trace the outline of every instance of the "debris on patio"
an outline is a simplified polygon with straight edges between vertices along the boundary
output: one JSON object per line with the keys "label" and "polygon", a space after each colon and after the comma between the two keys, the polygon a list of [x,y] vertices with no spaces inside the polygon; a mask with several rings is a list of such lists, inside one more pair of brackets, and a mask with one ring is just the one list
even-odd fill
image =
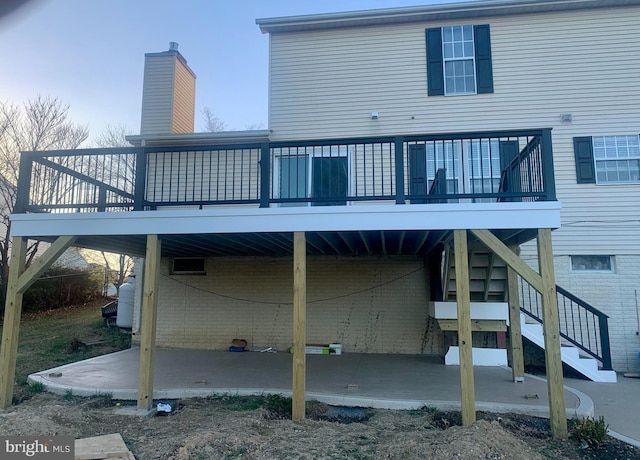
{"label": "debris on patio", "polygon": [[[342,343],[331,343],[329,344],[307,344],[305,348],[305,354],[310,354],[333,355],[342,355]],[[289,352],[293,355],[293,347],[290,347]]]}
{"label": "debris on patio", "polygon": [[229,346],[229,351],[232,352],[244,352],[246,348],[247,344],[247,340],[234,338],[230,347]]}
{"label": "debris on patio", "polygon": [[121,459],[135,460],[134,455],[130,452],[119,433],[80,439],[75,440],[75,460]]}

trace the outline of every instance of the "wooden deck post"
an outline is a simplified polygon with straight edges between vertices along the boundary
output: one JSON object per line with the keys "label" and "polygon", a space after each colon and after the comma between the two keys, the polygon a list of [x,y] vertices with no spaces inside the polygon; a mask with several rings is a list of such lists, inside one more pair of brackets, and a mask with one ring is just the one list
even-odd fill
{"label": "wooden deck post", "polygon": [[[507,278],[509,314],[509,333],[510,337],[509,344],[512,363],[512,375],[514,382],[524,382],[524,364],[523,349],[520,306],[518,287],[518,280],[517,273],[509,266],[507,266]],[[510,249],[517,254],[518,248],[515,247]]]}
{"label": "wooden deck post", "polygon": [[472,351],[472,333],[470,311],[470,286],[468,246],[466,230],[454,230],[454,242],[456,285],[459,357],[460,363],[462,420],[464,426],[471,426],[476,420],[474,381]]}
{"label": "wooden deck post", "polygon": [[75,240],[76,236],[60,236],[29,268],[25,269],[26,263],[27,240],[21,237],[14,237],[12,241],[12,249],[6,298],[2,342],[0,353],[0,408],[5,408],[10,406],[12,402],[15,375],[17,352],[20,321],[23,294],[58,258]]}
{"label": "wooden deck post", "polygon": [[304,232],[294,232],[294,242],[293,305],[293,370],[292,393],[292,419],[296,420],[305,419],[305,397],[306,375],[306,265],[306,238]]}
{"label": "wooden deck post", "polygon": [[537,239],[539,266],[543,287],[541,292],[543,311],[543,326],[545,350],[545,358],[547,377],[550,417],[551,428],[554,438],[566,439],[568,435],[563,379],[559,329],[559,317],[553,259],[551,229],[539,229]]}
{"label": "wooden deck post", "polygon": [[15,374],[22,301],[23,294],[18,289],[18,281],[25,269],[27,242],[25,238],[15,236],[12,240],[12,249],[8,283],[6,295],[2,340],[0,354],[0,409],[10,407],[12,403]]}
{"label": "wooden deck post", "polygon": [[151,409],[153,404],[154,372],[154,363],[157,315],[158,285],[161,250],[161,242],[157,235],[148,235],[147,239],[143,285],[143,295],[141,307],[141,339],[137,407],[138,411],[147,411]]}

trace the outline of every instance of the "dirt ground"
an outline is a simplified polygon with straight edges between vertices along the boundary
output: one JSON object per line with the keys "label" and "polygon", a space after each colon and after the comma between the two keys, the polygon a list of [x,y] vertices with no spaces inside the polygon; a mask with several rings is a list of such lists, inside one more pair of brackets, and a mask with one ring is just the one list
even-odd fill
{"label": "dirt ground", "polygon": [[262,397],[244,398],[227,396],[171,401],[172,414],[146,418],[116,414],[116,409],[130,403],[113,401],[109,397],[79,398],[69,395],[61,396],[39,393],[5,411],[0,411],[0,432],[4,435],[70,435],[79,438],[119,432],[137,459],[405,459],[429,458],[450,459],[576,459],[589,458],[612,459],[640,459],[639,451],[610,437],[602,448],[580,447],[580,441],[554,441],[549,434],[549,420],[513,414],[478,414],[479,421],[471,427],[461,428],[459,412],[442,412],[429,408],[413,411],[333,408],[316,402],[307,403],[307,420],[296,422],[289,421],[290,400],[280,397]]}

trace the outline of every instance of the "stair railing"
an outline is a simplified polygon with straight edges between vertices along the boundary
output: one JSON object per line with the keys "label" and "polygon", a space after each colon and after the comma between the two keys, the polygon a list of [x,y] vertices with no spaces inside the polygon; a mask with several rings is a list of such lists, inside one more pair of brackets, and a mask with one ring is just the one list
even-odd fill
{"label": "stair railing", "polygon": [[[612,370],[611,353],[608,324],[608,316],[578,297],[559,286],[556,286],[560,329],[560,336],[565,340],[578,348],[588,355],[601,362],[603,370]],[[539,323],[543,323],[542,314],[542,302],[540,294],[524,279],[520,278],[520,308],[522,312]]]}

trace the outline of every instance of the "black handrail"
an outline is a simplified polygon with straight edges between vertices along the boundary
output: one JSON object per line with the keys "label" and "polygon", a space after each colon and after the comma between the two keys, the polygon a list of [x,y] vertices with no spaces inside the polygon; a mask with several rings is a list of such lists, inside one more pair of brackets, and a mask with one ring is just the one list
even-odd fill
{"label": "black handrail", "polygon": [[[596,308],[556,284],[560,330],[561,337],[587,354],[601,362],[603,370],[612,370],[612,363],[608,324],[608,316]],[[543,323],[541,310],[542,306],[540,294],[524,279],[520,278],[520,297],[521,311],[539,323]]]}
{"label": "black handrail", "polygon": [[[197,206],[248,204],[266,207],[285,204],[341,205],[365,201],[405,203],[408,197],[411,203],[455,203],[461,200],[480,201],[555,201],[552,158],[546,158],[551,152],[550,128],[529,130],[411,135],[407,136],[309,140],[191,146],[164,146],[29,152],[22,153],[16,212],[80,212],[138,211],[176,205]],[[509,164],[510,178],[524,184],[518,189],[506,187],[502,147],[505,143],[522,150],[516,161]],[[426,189],[426,176],[434,178],[435,184]],[[515,164],[527,164],[526,171]]]}

